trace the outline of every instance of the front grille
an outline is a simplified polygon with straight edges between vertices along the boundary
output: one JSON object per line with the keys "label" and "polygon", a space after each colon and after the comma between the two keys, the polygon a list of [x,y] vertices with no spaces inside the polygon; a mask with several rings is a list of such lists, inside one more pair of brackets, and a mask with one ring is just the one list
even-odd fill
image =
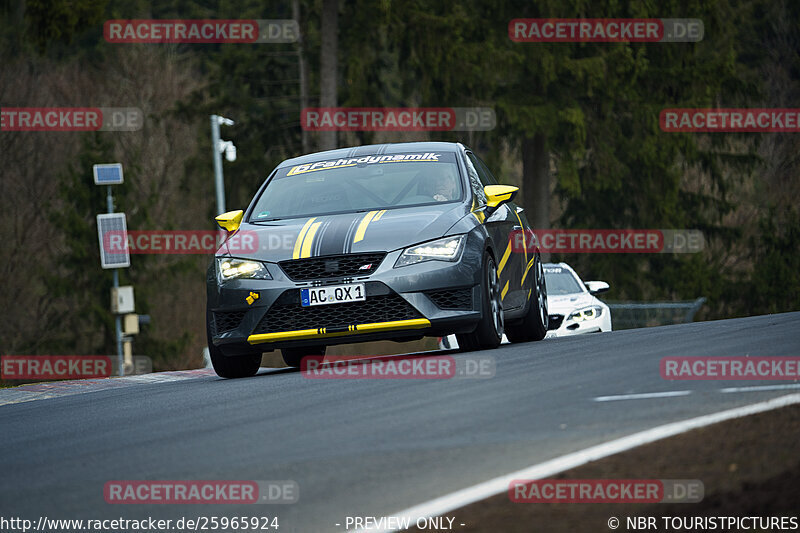
{"label": "front grille", "polygon": [[387,253],[381,252],[380,253],[354,254],[282,261],[279,265],[286,275],[293,281],[310,281],[331,278],[368,276],[376,270]]}
{"label": "front grille", "polygon": [[424,292],[433,301],[435,305],[441,309],[454,310],[467,310],[472,309],[472,288],[466,286],[465,288],[443,289]]}
{"label": "front grille", "polygon": [[366,301],[303,307],[298,302],[287,303],[277,302],[269,309],[256,328],[255,334],[271,333],[296,330],[345,327],[350,325],[421,318],[421,314],[396,293],[370,296],[368,292]]}
{"label": "front grille", "polygon": [[234,330],[240,325],[247,311],[233,311],[231,312],[215,312],[214,315],[215,334],[220,334]]}
{"label": "front grille", "polygon": [[548,330],[555,330],[559,328],[562,323],[564,319],[564,315],[560,314],[549,314],[549,325]]}

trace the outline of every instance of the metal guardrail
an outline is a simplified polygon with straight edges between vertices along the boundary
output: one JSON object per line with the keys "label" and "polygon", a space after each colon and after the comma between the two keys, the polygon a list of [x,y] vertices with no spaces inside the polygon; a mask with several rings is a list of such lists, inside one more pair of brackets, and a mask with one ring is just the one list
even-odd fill
{"label": "metal guardrail", "polygon": [[707,300],[704,296],[691,301],[667,302],[613,302],[609,301],[605,302],[611,310],[613,330],[624,329],[692,322],[695,315]]}

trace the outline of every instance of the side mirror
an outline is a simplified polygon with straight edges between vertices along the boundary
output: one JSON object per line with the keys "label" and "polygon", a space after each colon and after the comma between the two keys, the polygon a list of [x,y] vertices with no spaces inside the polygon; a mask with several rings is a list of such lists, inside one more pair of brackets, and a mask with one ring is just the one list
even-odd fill
{"label": "side mirror", "polygon": [[608,283],[601,281],[589,281],[584,284],[592,295],[607,292],[610,288]]}
{"label": "side mirror", "polygon": [[487,206],[486,213],[488,216],[495,211],[503,204],[513,200],[520,188],[506,185],[490,185],[483,188],[487,198]]}
{"label": "side mirror", "polygon": [[218,225],[223,229],[230,233],[232,233],[239,229],[244,214],[243,210],[237,210],[228,212],[218,215],[215,219]]}

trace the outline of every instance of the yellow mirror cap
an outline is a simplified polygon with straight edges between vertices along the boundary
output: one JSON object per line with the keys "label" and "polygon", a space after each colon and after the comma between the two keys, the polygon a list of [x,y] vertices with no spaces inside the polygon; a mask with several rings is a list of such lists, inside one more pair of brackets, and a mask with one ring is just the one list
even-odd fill
{"label": "yellow mirror cap", "polygon": [[487,202],[490,207],[497,207],[500,203],[508,201],[512,199],[519,189],[518,187],[505,185],[490,185],[485,187],[484,186],[484,191],[487,196]]}
{"label": "yellow mirror cap", "polygon": [[484,188],[484,192],[489,196],[505,196],[516,192],[520,189],[518,187],[507,185],[490,185],[485,187]]}
{"label": "yellow mirror cap", "polygon": [[218,215],[215,219],[218,225],[222,228],[230,232],[232,232],[238,229],[243,218],[244,210],[237,210],[228,212]]}

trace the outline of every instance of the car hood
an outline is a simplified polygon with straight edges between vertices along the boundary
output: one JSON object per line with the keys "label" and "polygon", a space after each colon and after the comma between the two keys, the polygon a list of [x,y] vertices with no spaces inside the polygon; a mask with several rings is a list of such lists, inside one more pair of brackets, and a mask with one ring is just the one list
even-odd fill
{"label": "car hood", "polygon": [[460,202],[447,204],[347,213],[272,221],[259,224],[243,223],[238,234],[221,246],[217,254],[275,262],[290,259],[365,252],[391,251],[444,236],[451,227],[466,214],[464,206]]}
{"label": "car hood", "polygon": [[592,295],[588,293],[574,293],[565,295],[548,295],[548,310],[550,314],[567,314],[574,310],[592,305],[601,305],[600,301]]}

